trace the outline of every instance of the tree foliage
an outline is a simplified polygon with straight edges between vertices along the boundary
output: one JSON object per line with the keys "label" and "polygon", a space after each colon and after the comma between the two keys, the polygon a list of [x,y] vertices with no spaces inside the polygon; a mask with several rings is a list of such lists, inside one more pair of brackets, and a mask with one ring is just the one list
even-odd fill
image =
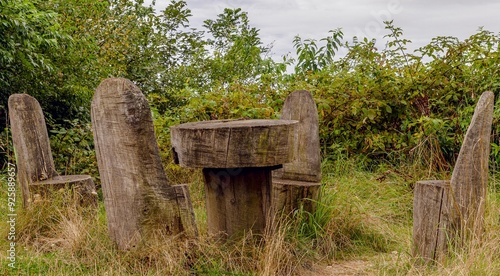
{"label": "tree foliage", "polygon": [[317,41],[313,39],[306,39],[303,41],[300,36],[296,35],[293,42],[297,55],[297,63],[295,69],[295,73],[304,72],[317,72],[333,62],[337,51],[338,51],[341,46],[341,41],[343,38],[343,32],[339,29],[329,31],[331,35],[320,40],[320,42],[324,41],[326,45],[320,46],[317,45]]}
{"label": "tree foliage", "polygon": [[[16,91],[20,93],[26,92],[41,85],[44,79],[39,76],[53,73],[57,66],[50,57],[51,54],[61,50],[66,43],[71,43],[70,39],[64,33],[59,24],[55,23],[58,17],[57,13],[38,8],[39,1],[17,0],[0,0],[0,107],[0,117],[2,126],[5,121],[3,112],[5,111],[8,96]],[[44,94],[35,92],[38,97]]]}
{"label": "tree foliage", "polygon": [[24,1],[2,0],[0,4],[2,11],[0,18],[0,31],[2,35],[0,38],[0,77],[1,86],[15,85],[13,77],[17,74],[25,74],[29,75],[33,71],[38,70],[53,71],[53,65],[51,61],[47,56],[47,52],[51,49],[57,50],[60,46],[60,41],[64,38],[60,31],[59,25],[53,23],[57,16],[57,14],[53,12],[38,10],[34,1]]}
{"label": "tree foliage", "polygon": [[[362,156],[367,160],[396,160],[410,157],[419,158],[435,169],[444,168],[454,161],[478,97],[484,90],[493,90],[497,96],[500,88],[500,36],[483,29],[463,41],[453,37],[436,37],[428,44],[410,53],[411,40],[404,38],[402,29],[386,21],[386,47],[377,50],[376,41],[357,37],[347,42],[341,29],[333,29],[325,38],[318,40],[297,37],[292,41],[296,54],[294,58],[286,56],[279,62],[271,59],[272,45],[263,45],[258,29],[252,26],[248,14],[240,9],[225,9],[216,18],[204,20],[203,30],[192,28],[189,23],[191,13],[185,1],[174,0],[162,11],[156,11],[154,6],[145,6],[143,0],[50,0],[44,1],[0,0],[0,105],[6,106],[7,97],[13,93],[30,93],[40,101],[52,126],[60,130],[66,127],[82,129],[88,123],[90,102],[94,90],[102,79],[113,76],[129,78],[137,84],[150,100],[160,138],[168,143],[169,126],[187,121],[243,117],[248,118],[277,118],[286,95],[296,89],[307,89],[314,95],[320,115],[320,131],[323,156]],[[500,146],[493,144],[492,150],[500,153]]]}
{"label": "tree foliage", "polygon": [[[464,135],[470,121],[475,103],[482,92],[491,89],[497,96],[500,91],[499,50],[500,36],[482,29],[462,42],[452,37],[437,37],[429,44],[409,53],[406,47],[412,42],[403,37],[403,32],[391,22],[385,22],[388,33],[386,47],[381,50],[376,49],[374,40],[354,38],[352,42],[343,42],[347,55],[330,62],[320,70],[296,67],[296,73],[302,73],[302,77],[296,80],[292,87],[308,89],[313,92],[317,101],[321,118],[321,136],[325,153],[341,152],[348,155],[363,155],[370,160],[414,157],[435,169],[442,169],[453,163],[458,152]],[[314,56],[303,51],[315,52],[317,50],[296,45],[299,58],[305,55]]]}

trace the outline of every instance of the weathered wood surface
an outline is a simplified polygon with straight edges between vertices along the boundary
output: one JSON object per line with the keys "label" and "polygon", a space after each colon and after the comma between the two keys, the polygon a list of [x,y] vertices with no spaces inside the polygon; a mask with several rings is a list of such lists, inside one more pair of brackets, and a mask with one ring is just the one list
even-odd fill
{"label": "weathered wood surface", "polygon": [[413,213],[413,255],[421,260],[422,263],[442,262],[446,256],[449,242],[452,233],[450,227],[450,209],[451,205],[450,190],[450,181],[444,180],[430,180],[426,181],[418,181],[415,186],[414,192]]}
{"label": "weathered wood surface", "polygon": [[[30,189],[36,189],[35,194],[46,188],[49,192],[53,183],[58,184],[60,178],[64,179],[64,184],[70,186],[86,187],[83,189],[78,189],[82,197],[90,200],[83,203],[94,205],[97,203],[97,194],[95,191],[95,186],[90,176],[80,176],[76,175],[60,177],[55,169],[43,112],[37,100],[28,94],[14,94],[9,97],[9,113],[13,142],[16,153],[16,162],[18,170],[17,175],[21,189],[23,200],[23,205],[26,206],[33,200],[33,191]],[[82,178],[88,179],[82,182]]]}
{"label": "weathered wood surface", "polygon": [[292,92],[286,99],[283,108],[281,118],[283,120],[295,120],[299,122],[297,130],[294,134],[296,142],[294,145],[293,150],[296,157],[295,161],[283,165],[282,169],[273,172],[273,178],[288,179],[298,181],[317,182],[321,182],[321,163],[319,137],[319,122],[317,108],[312,96],[308,91],[302,90]]}
{"label": "weathered wood surface", "polygon": [[462,239],[477,238],[482,237],[488,176],[488,168],[490,149],[490,138],[492,126],[494,103],[494,93],[489,91],[483,93],[478,101],[470,124],[465,137],[451,177],[451,190],[455,199],[454,208],[455,212],[452,213],[454,225],[459,232]]}
{"label": "weathered wood surface", "polygon": [[473,117],[466,134],[450,181],[434,181],[418,182],[415,188],[414,209],[414,255],[424,259],[442,262],[448,250],[447,245],[451,244],[456,247],[467,249],[475,242],[480,241],[483,232],[484,216],[488,175],[488,162],[490,150],[490,139],[492,124],[494,101],[494,93],[485,91],[481,96],[476,106]]}
{"label": "weathered wood surface", "polygon": [[283,107],[281,119],[288,120],[295,120],[299,121],[297,131],[295,134],[296,143],[293,149],[297,158],[291,163],[284,164],[282,169],[273,171],[273,194],[272,198],[275,211],[279,214],[289,214],[302,207],[305,211],[312,213],[315,211],[321,184],[321,163],[319,137],[319,123],[317,108],[312,96],[308,91],[302,90],[292,92],[286,99]]}
{"label": "weathered wood surface", "polygon": [[271,171],[281,167],[281,163],[287,163],[294,160],[293,148],[295,141],[294,137],[297,121],[283,120],[225,120],[221,121],[210,121],[182,124],[171,128],[171,138],[174,153],[180,165],[188,167],[202,167],[205,182],[208,229],[210,234],[231,238],[240,236],[244,233],[262,234],[268,225],[271,212]]}
{"label": "weathered wood surface", "polygon": [[205,179],[206,203],[209,234],[232,238],[239,237],[252,230],[252,234],[263,234],[269,222],[268,219],[270,214],[271,198],[271,168],[244,168],[240,169],[203,169],[203,174]]}
{"label": "weathered wood surface", "polygon": [[315,182],[295,181],[287,179],[272,178],[272,203],[278,219],[280,214],[289,215],[301,208],[305,211],[311,213],[315,212],[320,191],[321,183],[319,182]]}
{"label": "weathered wood surface", "polygon": [[189,236],[198,235],[188,191],[186,187],[175,187],[170,185],[161,162],[155,135],[151,113],[148,102],[138,87],[128,80],[121,78],[111,78],[103,81],[96,90],[92,103],[92,121],[97,158],[101,179],[110,236],[121,250],[132,248],[149,235],[158,232],[164,232],[168,234],[176,234],[183,233]]}
{"label": "weathered wood surface", "polygon": [[79,205],[84,206],[97,206],[97,194],[95,190],[95,185],[90,175],[66,175],[64,176],[56,176],[50,179],[45,180],[37,182],[33,182],[30,186],[30,192],[36,196],[41,196],[41,198],[50,198],[50,194],[55,191],[62,189],[72,189],[74,198]]}
{"label": "weathered wood surface", "polygon": [[196,236],[198,235],[194,211],[191,200],[188,185],[186,184],[179,184],[171,186],[174,190],[176,195],[176,201],[178,210],[178,217],[180,221],[180,224],[182,228],[181,230],[185,232],[191,236]]}
{"label": "weathered wood surface", "polygon": [[288,149],[294,148],[296,127],[297,122],[289,120],[218,120],[210,121],[187,123],[171,127],[171,140],[173,149],[180,165],[188,167],[203,168],[231,168],[275,166],[290,162],[295,159],[294,152]]}

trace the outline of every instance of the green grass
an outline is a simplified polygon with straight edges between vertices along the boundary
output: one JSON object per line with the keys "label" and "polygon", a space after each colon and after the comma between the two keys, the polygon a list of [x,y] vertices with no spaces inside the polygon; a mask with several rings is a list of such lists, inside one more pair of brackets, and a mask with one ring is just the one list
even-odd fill
{"label": "green grass", "polygon": [[200,234],[197,240],[182,240],[176,237],[162,237],[146,242],[135,251],[118,252],[108,238],[105,211],[101,201],[97,211],[89,211],[74,205],[64,203],[65,193],[54,196],[50,202],[39,203],[35,208],[23,209],[18,201],[16,231],[17,269],[12,269],[7,266],[8,233],[6,219],[7,180],[4,174],[0,176],[2,187],[0,191],[1,204],[0,251],[0,275],[227,275],[300,275],[315,265],[327,266],[335,262],[351,260],[366,260],[372,264],[371,273],[385,275],[500,275],[500,218],[500,198],[498,179],[491,177],[486,214],[486,229],[482,243],[460,251],[453,251],[446,263],[427,267],[419,266],[411,255],[413,183],[424,178],[441,178],[447,175],[429,175],[428,170],[419,170],[412,167],[394,167],[382,164],[367,170],[353,160],[324,161],[321,196],[314,215],[303,211],[296,212],[291,220],[283,220],[259,242],[247,236],[236,242],[223,244],[212,240],[206,233],[206,220],[203,183],[200,172],[194,171],[168,171],[170,179],[175,178],[175,183],[190,183],[190,190]]}

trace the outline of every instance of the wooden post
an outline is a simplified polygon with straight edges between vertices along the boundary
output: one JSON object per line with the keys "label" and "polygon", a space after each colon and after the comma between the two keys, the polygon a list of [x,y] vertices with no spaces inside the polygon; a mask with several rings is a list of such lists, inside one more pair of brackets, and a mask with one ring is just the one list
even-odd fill
{"label": "wooden post", "polygon": [[292,93],[288,96],[284,104],[282,114],[282,119],[287,120],[297,120],[299,123],[295,136],[297,141],[293,150],[296,156],[296,160],[288,164],[284,164],[282,169],[273,172],[273,194],[272,198],[273,204],[273,208],[278,214],[289,214],[299,209],[302,204],[303,209],[311,213],[315,211],[319,193],[321,177],[321,164],[319,138],[318,114],[316,106],[312,96],[308,91],[300,90]]}
{"label": "wooden post", "polygon": [[262,234],[271,221],[267,221],[271,213],[271,170],[281,168],[281,164],[290,162],[295,158],[292,149],[295,142],[294,134],[297,121],[286,120],[226,120],[224,121],[211,121],[182,124],[171,128],[171,139],[174,152],[180,165],[188,167],[195,167],[202,168],[205,180],[207,213],[209,233],[215,235],[223,234],[233,238],[250,231],[257,234]]}
{"label": "wooden post", "polygon": [[460,236],[461,242],[466,244],[473,239],[480,239],[483,231],[484,216],[488,176],[488,169],[490,149],[490,138],[492,126],[494,103],[494,93],[489,91],[483,93],[478,101],[470,124],[465,137],[451,177],[451,190],[453,194],[454,202],[454,206],[452,216],[454,227],[458,232]]}
{"label": "wooden post", "polygon": [[78,191],[81,197],[83,205],[97,205],[97,194],[95,191],[95,186],[90,176],[84,175],[75,175],[59,176],[55,169],[54,163],[51,151],[49,139],[44,117],[41,107],[36,99],[27,94],[14,94],[9,97],[9,113],[14,147],[16,152],[16,160],[18,171],[17,175],[21,189],[23,200],[23,205],[26,206],[33,201],[34,194],[43,194],[47,196],[51,190],[58,189],[66,185]]}
{"label": "wooden post", "polygon": [[128,80],[121,78],[111,78],[103,81],[97,89],[92,102],[92,120],[97,158],[101,179],[110,235],[121,251],[137,246],[139,242],[151,234],[162,232],[169,234],[176,234],[183,233],[189,236],[197,236],[197,230],[187,186],[171,186],[168,181],[161,162],[158,147],[156,141],[151,113],[148,102],[138,87]]}
{"label": "wooden post", "polygon": [[414,189],[413,218],[413,255],[418,258],[424,263],[430,263],[435,261],[442,262],[446,255],[451,236],[450,227],[450,206],[451,206],[449,194],[450,188],[450,181],[442,180],[429,180],[427,181],[418,181]]}
{"label": "wooden post", "polygon": [[208,225],[208,232],[214,234],[226,235],[230,237],[234,237],[243,234],[243,231],[247,231],[251,230],[261,234],[265,228],[268,222],[269,207],[271,206],[271,173],[272,167],[266,167],[262,168],[248,168],[232,170],[230,169],[203,169],[203,173],[205,181],[206,201]]}

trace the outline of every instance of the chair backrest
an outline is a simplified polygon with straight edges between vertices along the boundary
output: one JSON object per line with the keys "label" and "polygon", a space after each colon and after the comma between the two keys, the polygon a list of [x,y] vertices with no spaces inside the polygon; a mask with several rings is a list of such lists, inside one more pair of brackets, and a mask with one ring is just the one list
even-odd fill
{"label": "chair backrest", "polygon": [[180,206],[191,208],[187,187],[181,187],[171,186],[167,178],[160,157],[159,150],[156,140],[151,112],[148,102],[140,89],[129,80],[122,78],[111,78],[103,81],[97,88],[92,101],[91,113],[96,154],[107,216],[110,235],[120,250],[128,249],[135,246],[150,232],[160,231],[176,234],[184,231],[196,234],[196,230],[191,210],[184,210]]}
{"label": "chair backrest", "polygon": [[492,128],[494,105],[494,92],[487,91],[482,94],[476,105],[472,119],[465,136],[453,171],[450,183],[452,193],[456,204],[455,207],[459,211],[456,215],[456,220],[461,220],[459,227],[463,229],[470,229],[477,234],[481,231],[485,205],[488,177],[488,170],[490,150],[490,139]]}
{"label": "chair backrest", "polygon": [[296,181],[319,182],[321,179],[321,163],[320,152],[319,133],[318,114],[316,105],[311,94],[308,91],[302,90],[292,92],[286,99],[283,107],[281,119],[291,120],[295,120],[299,121],[298,130],[296,134],[297,143],[295,149],[295,155],[297,159],[291,163],[284,164],[282,169],[276,170],[272,173],[274,178],[295,180]]}
{"label": "chair backrest", "polygon": [[18,178],[22,191],[25,206],[29,199],[29,185],[34,182],[50,179],[58,175],[55,168],[50,146],[50,143],[43,113],[39,103],[35,98],[27,94],[14,94],[9,97],[8,105],[9,107],[9,114],[13,141],[16,157],[16,161],[18,169]]}

